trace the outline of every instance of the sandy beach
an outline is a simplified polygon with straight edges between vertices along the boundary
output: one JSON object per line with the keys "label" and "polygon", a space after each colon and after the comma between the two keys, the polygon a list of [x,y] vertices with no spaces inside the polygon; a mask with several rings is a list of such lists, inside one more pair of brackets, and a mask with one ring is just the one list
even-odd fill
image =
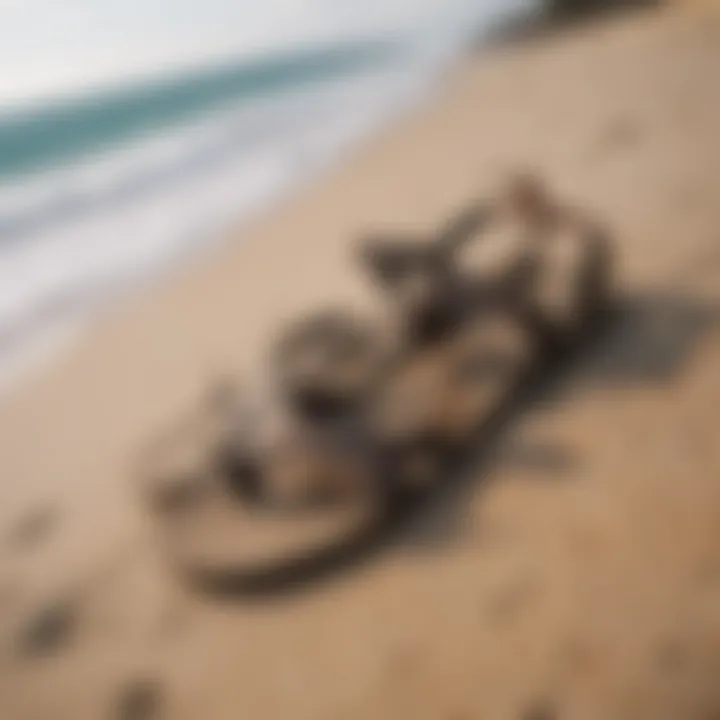
{"label": "sandy beach", "polygon": [[[720,304],[720,19],[707,2],[604,19],[494,46],[464,63],[431,102],[375,139],[330,175],[198,260],[115,306],[76,343],[0,400],[0,714],[3,720],[99,720],[103,718],[359,720],[704,719],[720,716]],[[379,312],[372,290],[355,267],[355,239],[375,229],[427,231],[494,186],[499,176],[515,167],[538,169],[558,192],[605,221],[616,237],[624,299],[619,327],[501,438],[491,461],[477,468],[477,480],[420,519],[412,532],[360,566],[296,594],[248,602],[211,602],[186,591],[169,572],[140,500],[133,465],[141,447],[224,373],[253,380],[263,368],[266,345],[285,320],[330,303]],[[58,648],[35,652],[25,630],[35,617],[61,607]]]}

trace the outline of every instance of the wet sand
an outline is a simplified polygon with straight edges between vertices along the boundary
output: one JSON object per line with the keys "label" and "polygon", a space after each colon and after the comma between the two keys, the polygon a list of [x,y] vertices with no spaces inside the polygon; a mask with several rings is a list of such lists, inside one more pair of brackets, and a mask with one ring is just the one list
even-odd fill
{"label": "wet sand", "polygon": [[[720,377],[720,24],[710,15],[668,9],[624,17],[496,48],[464,64],[433,103],[371,143],[339,170],[196,264],[125,302],[55,363],[1,401],[0,410],[0,715],[4,719],[198,718],[397,719],[423,720],[593,718],[707,719],[720,714]],[[617,237],[625,297],[619,323],[591,355],[575,365],[501,437],[494,454],[401,537],[369,561],[294,594],[242,602],[208,602],[185,591],[167,570],[152,525],[141,509],[132,462],[139,448],[188,405],[219,372],[252,375],[262,366],[263,348],[281,321],[330,301],[375,310],[370,289],[353,266],[353,240],[374,229],[427,230],[493,185],[499,173],[517,165],[539,168],[559,191],[607,221]]]}

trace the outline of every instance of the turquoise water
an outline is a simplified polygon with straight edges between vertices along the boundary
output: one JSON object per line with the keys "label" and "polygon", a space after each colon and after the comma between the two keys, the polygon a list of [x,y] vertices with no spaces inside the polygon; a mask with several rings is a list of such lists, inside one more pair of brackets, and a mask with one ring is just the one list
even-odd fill
{"label": "turquoise water", "polygon": [[391,62],[401,49],[395,43],[374,41],[308,51],[249,63],[245,60],[235,64],[197,71],[181,76],[55,103],[29,114],[20,114],[0,121],[0,178],[46,169],[53,165],[100,151],[105,147],[196,120],[214,111],[274,93],[340,77]]}

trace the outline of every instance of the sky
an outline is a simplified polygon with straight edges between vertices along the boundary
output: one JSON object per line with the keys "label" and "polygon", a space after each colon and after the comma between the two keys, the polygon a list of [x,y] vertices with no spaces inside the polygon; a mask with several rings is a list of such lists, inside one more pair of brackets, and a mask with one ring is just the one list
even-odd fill
{"label": "sky", "polygon": [[272,52],[300,45],[432,28],[439,21],[477,6],[507,6],[510,0],[0,0],[0,105],[6,106],[45,96],[66,93],[106,81],[162,72],[166,69],[224,58]]}

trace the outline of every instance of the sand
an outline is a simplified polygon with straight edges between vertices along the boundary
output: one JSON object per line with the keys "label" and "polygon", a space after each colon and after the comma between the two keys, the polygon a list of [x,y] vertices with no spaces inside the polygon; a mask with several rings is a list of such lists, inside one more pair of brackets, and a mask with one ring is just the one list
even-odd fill
{"label": "sand", "polygon": [[[630,15],[499,46],[469,61],[450,78],[433,102],[376,139],[338,170],[193,265],[138,293],[112,311],[63,356],[0,401],[0,716],[5,720],[97,720],[116,717],[221,720],[232,718],[479,720],[570,718],[708,718],[720,716],[720,372],[720,203],[720,26],[712,15],[680,8]],[[625,300],[621,326],[506,432],[472,483],[445,499],[404,536],[364,563],[292,595],[222,603],[197,597],[175,581],[139,500],[133,463],[139,448],[195,399],[219,373],[254,376],[279,322],[325,303],[346,303],[375,312],[371,291],[353,267],[353,241],[376,228],[426,231],[493,186],[499,174],[516,165],[541,169],[557,190],[606,221],[617,237]]]}

